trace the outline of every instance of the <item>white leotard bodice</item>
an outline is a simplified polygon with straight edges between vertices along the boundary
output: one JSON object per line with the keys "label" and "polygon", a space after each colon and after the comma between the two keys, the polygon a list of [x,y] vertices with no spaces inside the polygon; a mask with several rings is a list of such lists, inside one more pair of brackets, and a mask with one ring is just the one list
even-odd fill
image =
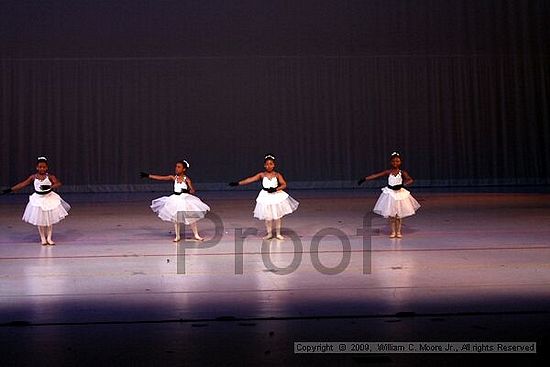
{"label": "white leotard bodice", "polygon": [[262,182],[262,187],[265,188],[277,188],[278,186],[278,180],[276,176],[273,176],[271,179],[265,176],[264,175]]}
{"label": "white leotard bodice", "polygon": [[39,187],[42,185],[50,185],[51,187],[52,183],[51,180],[50,180],[48,175],[47,174],[44,180],[40,180],[35,176],[34,184],[34,188],[36,192],[47,192],[51,190],[52,189],[44,190],[43,190]]}
{"label": "white leotard bodice", "polygon": [[394,175],[390,173],[388,177],[388,185],[393,186],[400,185],[403,183],[402,174],[400,170],[399,172],[395,177]]}
{"label": "white leotard bodice", "polygon": [[185,181],[186,180],[186,176],[183,177],[183,182],[178,182],[178,178],[179,177],[175,176],[174,185],[174,192],[182,192],[182,190],[187,190],[188,188],[188,187]]}

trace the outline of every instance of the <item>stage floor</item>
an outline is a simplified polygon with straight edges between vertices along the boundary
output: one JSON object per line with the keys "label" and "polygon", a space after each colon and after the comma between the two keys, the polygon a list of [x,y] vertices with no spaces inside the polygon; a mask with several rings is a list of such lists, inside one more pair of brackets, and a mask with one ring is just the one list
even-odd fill
{"label": "stage floor", "polygon": [[[199,195],[211,207],[214,220],[199,221],[200,234],[210,240],[218,230],[221,236],[215,243],[187,241],[174,245],[172,225],[159,220],[149,209],[149,202],[159,194],[68,194],[63,197],[72,205],[70,216],[54,228],[55,247],[40,247],[36,228],[21,221],[26,195],[0,196],[0,366],[33,364],[38,360],[40,365],[147,365],[165,363],[180,365],[361,365],[437,365],[450,358],[449,365],[495,360],[540,363],[550,342],[550,193],[415,193],[422,207],[415,216],[404,219],[404,239],[389,239],[386,221],[370,213],[378,195],[375,191],[290,191],[300,203],[299,210],[283,220],[287,240],[262,241],[264,224],[251,216],[256,192],[206,192]],[[538,341],[539,354],[533,355],[317,355],[293,354],[293,343],[302,341]]]}

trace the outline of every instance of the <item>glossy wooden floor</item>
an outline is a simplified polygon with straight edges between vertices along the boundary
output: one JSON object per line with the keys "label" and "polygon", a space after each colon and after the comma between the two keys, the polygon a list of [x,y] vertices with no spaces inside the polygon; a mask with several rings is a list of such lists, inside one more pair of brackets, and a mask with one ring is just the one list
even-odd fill
{"label": "glossy wooden floor", "polygon": [[[540,350],[550,342],[550,195],[522,193],[415,193],[422,207],[416,216],[405,219],[403,240],[389,239],[386,221],[369,213],[378,195],[372,191],[295,191],[290,193],[301,203],[298,211],[284,219],[286,241],[262,241],[263,224],[252,218],[255,192],[207,192],[200,195],[218,219],[219,240],[202,243],[187,241],[174,245],[171,225],[157,219],[147,206],[155,194],[68,194],[63,197],[73,206],[69,217],[54,228],[55,247],[40,247],[36,229],[20,220],[26,201],[24,194],[0,198],[0,325],[1,365],[36,365],[36,355],[44,356],[38,365],[157,365],[162,362],[178,365],[363,365],[440,365],[446,356],[437,355],[293,355],[293,341],[538,341]],[[211,240],[217,231],[213,221],[208,219],[198,224],[202,235]],[[506,360],[538,362],[542,353],[535,356],[508,356]],[[469,363],[475,356],[454,356],[451,365]],[[476,362],[486,363],[496,356],[477,356]]]}

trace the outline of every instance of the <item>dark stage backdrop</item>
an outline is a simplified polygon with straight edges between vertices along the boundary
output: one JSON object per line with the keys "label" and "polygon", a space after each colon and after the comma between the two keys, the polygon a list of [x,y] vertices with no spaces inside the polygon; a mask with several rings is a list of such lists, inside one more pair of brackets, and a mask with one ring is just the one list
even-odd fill
{"label": "dark stage backdrop", "polygon": [[404,167],[423,185],[550,184],[550,26],[550,2],[543,0],[431,0],[294,0],[284,1],[252,0],[151,1],[137,0],[81,1],[67,0],[0,1],[0,185],[12,184],[32,172],[37,155],[49,156],[52,171],[74,190],[146,189],[136,174],[141,170],[170,174],[177,159],[186,157],[192,164],[189,174],[200,188],[215,188],[220,183],[248,176],[262,168],[264,152],[274,152],[287,179],[302,187],[347,187],[360,176],[386,168],[389,154],[396,149],[404,155]]}

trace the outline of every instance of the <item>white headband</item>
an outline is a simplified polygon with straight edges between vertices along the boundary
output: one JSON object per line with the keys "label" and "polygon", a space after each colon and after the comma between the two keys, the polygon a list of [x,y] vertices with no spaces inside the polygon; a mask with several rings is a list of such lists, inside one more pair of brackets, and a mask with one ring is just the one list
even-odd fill
{"label": "white headband", "polygon": [[190,165],[187,160],[183,160],[184,163],[186,164],[187,168],[190,168]]}
{"label": "white headband", "polygon": [[399,156],[401,155],[397,152],[393,152],[391,155],[392,157],[395,156]]}
{"label": "white headband", "polygon": [[264,160],[269,159],[275,160],[275,157],[272,155],[269,154],[265,156],[264,159]]}
{"label": "white headband", "polygon": [[47,161],[47,158],[43,156],[41,156],[37,158],[37,162],[38,161],[42,160]]}

